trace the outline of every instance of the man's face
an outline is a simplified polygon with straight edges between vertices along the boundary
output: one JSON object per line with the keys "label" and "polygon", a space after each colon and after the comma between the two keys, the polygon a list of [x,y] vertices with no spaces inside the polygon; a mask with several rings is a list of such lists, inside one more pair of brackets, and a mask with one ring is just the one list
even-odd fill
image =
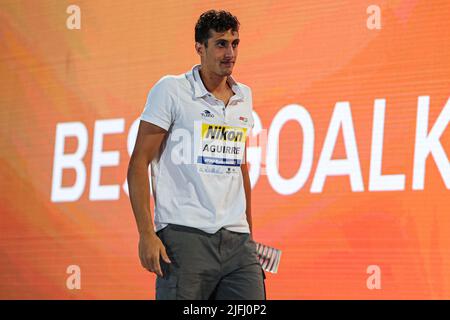
{"label": "man's face", "polygon": [[197,43],[197,49],[202,58],[202,63],[206,65],[209,71],[221,76],[230,76],[236,61],[238,52],[239,36],[238,32],[233,32],[230,28],[228,31],[219,33],[211,29],[210,32],[211,37],[208,40],[208,46],[206,47]]}

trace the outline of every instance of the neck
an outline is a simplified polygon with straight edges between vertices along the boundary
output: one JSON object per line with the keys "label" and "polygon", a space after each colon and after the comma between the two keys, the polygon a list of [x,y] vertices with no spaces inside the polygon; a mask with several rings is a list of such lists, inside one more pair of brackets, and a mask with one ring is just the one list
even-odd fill
{"label": "neck", "polygon": [[223,92],[227,90],[228,89],[227,78],[226,76],[218,76],[218,75],[214,73],[209,71],[203,64],[199,69],[199,73],[202,81],[208,91],[212,93],[217,92]]}

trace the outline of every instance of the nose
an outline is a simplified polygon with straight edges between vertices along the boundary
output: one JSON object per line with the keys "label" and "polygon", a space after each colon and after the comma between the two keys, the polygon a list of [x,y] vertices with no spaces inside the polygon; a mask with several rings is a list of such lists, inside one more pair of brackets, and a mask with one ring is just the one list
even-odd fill
{"label": "nose", "polygon": [[227,47],[227,49],[225,53],[225,57],[227,58],[231,58],[234,57],[234,51],[232,43],[231,45],[230,43]]}

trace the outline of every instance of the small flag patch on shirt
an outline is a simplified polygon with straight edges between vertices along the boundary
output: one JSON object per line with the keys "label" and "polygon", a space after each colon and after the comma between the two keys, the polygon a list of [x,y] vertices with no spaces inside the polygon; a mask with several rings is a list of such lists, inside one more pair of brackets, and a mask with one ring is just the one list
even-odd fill
{"label": "small flag patch on shirt", "polygon": [[240,115],[239,120],[240,120],[244,122],[248,122],[248,118],[241,116]]}

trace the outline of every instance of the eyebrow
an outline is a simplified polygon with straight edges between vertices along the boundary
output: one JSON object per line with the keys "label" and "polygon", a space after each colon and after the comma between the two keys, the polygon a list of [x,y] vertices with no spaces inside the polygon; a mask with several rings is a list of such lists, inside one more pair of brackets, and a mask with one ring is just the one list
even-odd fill
{"label": "eyebrow", "polygon": [[[223,41],[225,42],[229,42],[228,40],[224,39],[218,39],[214,42],[218,43]],[[231,42],[236,43],[236,42],[239,43],[240,41],[239,37],[238,39],[235,39]]]}

